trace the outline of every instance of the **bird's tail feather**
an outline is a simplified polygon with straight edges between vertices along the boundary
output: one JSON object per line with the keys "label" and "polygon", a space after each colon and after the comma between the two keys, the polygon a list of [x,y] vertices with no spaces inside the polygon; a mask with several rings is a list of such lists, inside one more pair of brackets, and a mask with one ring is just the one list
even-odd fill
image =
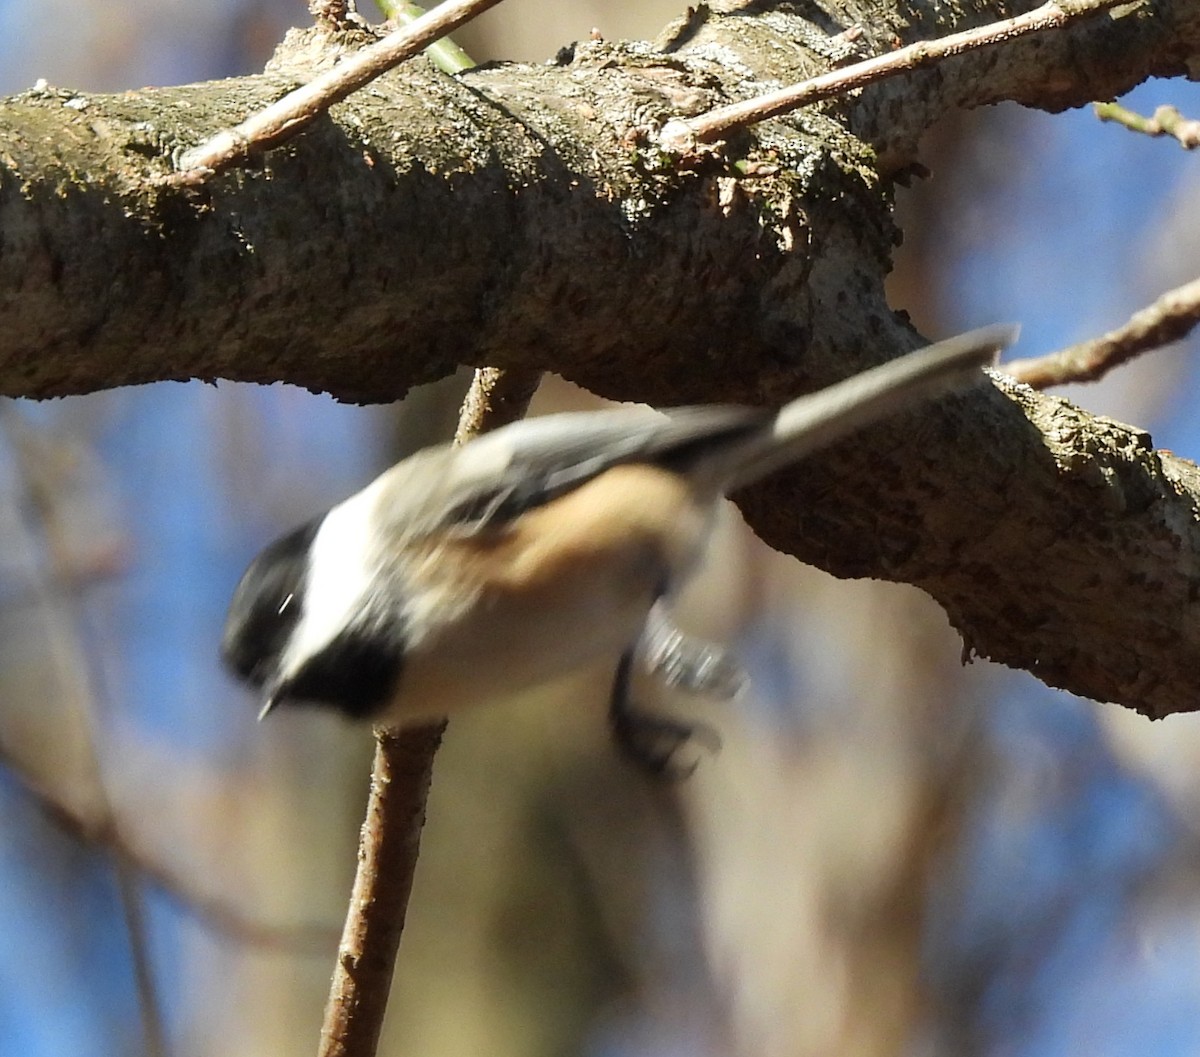
{"label": "bird's tail feather", "polygon": [[843,437],[914,404],[983,381],[980,368],[994,364],[999,353],[1016,339],[1020,329],[1017,325],[989,325],[925,347],[793,401],[781,408],[769,428],[713,455],[700,472],[728,491],[743,487]]}

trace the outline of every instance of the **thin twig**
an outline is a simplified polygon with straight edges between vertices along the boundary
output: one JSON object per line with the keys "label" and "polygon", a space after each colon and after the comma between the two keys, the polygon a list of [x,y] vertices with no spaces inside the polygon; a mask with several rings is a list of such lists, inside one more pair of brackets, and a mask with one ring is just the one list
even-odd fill
{"label": "thin twig", "polygon": [[1186,149],[1194,149],[1200,145],[1200,121],[1184,117],[1177,108],[1169,105],[1158,106],[1150,119],[1114,102],[1098,102],[1093,104],[1095,114],[1099,120],[1115,122],[1131,130],[1151,136],[1172,136]]}
{"label": "thin twig", "polygon": [[352,8],[351,0],[310,0],[309,11],[315,22],[337,27],[345,25]]}
{"label": "thin twig", "polygon": [[[478,64],[453,40],[447,36],[430,44],[426,50],[427,57],[443,72],[452,75],[474,67]],[[399,26],[408,26],[427,13],[419,4],[405,2],[401,0],[376,0],[378,6],[388,20],[394,22]]]}
{"label": "thin twig", "polygon": [[1149,306],[1133,314],[1125,325],[1100,337],[1042,357],[1018,360],[1000,365],[999,370],[1036,389],[1076,382],[1096,381],[1112,369],[1143,353],[1183,338],[1200,322],[1200,278],[1166,293]]}
{"label": "thin twig", "polygon": [[[443,722],[404,730],[376,729],[377,741],[366,817],[361,831],[357,871],[324,1017],[319,1049],[319,1057],[375,1057],[416,866],[434,757],[446,726]],[[461,444],[473,436],[522,417],[540,377],[537,372],[479,369],[463,404],[455,441]]]}
{"label": "thin twig", "polygon": [[472,384],[464,399],[454,440],[456,444],[464,444],[474,436],[494,429],[522,418],[541,379],[540,372],[481,368],[476,371]]}
{"label": "thin twig", "polygon": [[374,1057],[387,1005],[396,956],[412,887],[433,763],[445,726],[445,722],[401,731],[378,729],[368,806],[361,833],[357,870],[324,1016],[318,1053],[323,1057]]}
{"label": "thin twig", "polygon": [[1117,5],[1123,0],[1053,0],[1030,12],[935,40],[917,42],[885,55],[877,56],[744,101],[719,108],[695,117],[669,121],[660,132],[660,146],[669,151],[686,153],[699,143],[716,141],[734,130],[778,116],[829,97],[844,94],[889,77],[915,70],[972,50],[1012,40],[1026,34],[1059,28]]}
{"label": "thin twig", "polygon": [[192,185],[244,159],[253,151],[261,151],[278,145],[296,134],[333,105],[496,4],[501,0],[447,0],[434,10],[361,50],[232,128],[224,130],[182,156],[179,170],[169,178],[169,182]]}
{"label": "thin twig", "polygon": [[149,931],[141,879],[134,864],[118,850],[113,848],[113,866],[126,929],[131,939],[132,963],[146,1057],[165,1057],[168,1052],[156,977],[150,956]]}

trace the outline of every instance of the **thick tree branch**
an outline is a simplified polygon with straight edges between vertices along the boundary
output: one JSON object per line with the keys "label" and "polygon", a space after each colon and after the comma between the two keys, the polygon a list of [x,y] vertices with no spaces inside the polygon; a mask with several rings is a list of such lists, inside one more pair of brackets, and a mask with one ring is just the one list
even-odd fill
{"label": "thick tree branch", "polygon": [[[94,98],[41,87],[0,108],[0,279],[6,326],[0,341],[0,391],[43,396],[165,378],[285,379],[357,400],[388,399],[463,362],[559,371],[608,396],[672,403],[713,399],[773,403],[902,351],[916,339],[890,312],[882,290],[894,233],[886,175],[913,163],[918,135],[949,108],[1012,98],[1054,109],[1116,94],[1151,74],[1180,74],[1200,50],[1200,5],[1184,0],[1121,7],[1071,27],[939,64],[760,126],[681,162],[656,148],[660,126],[845,62],[847,41],[868,55],[1014,13],[1009,4],[978,2],[970,7],[899,0],[850,15],[829,0],[806,21],[784,2],[701,9],[669,30],[660,47],[583,43],[553,67],[496,66],[450,79],[419,60],[379,79],[250,170],[220,175],[195,193],[160,186],[174,155],[308,78],[328,56],[311,35],[296,35],[263,77]],[[1198,484],[1193,468],[1152,450],[1146,436],[1017,387],[956,399],[878,429],[743,500],[754,524],[771,542],[839,574],[882,576],[921,584],[943,603],[972,649],[1094,698],[1119,700],[1154,716],[1196,707],[1200,649],[1193,621]]]}
{"label": "thick tree branch", "polygon": [[[558,68],[507,66],[448,78],[420,62],[378,80],[285,148],[266,155],[259,172],[229,174],[195,194],[153,186],[173,157],[286,91],[345,52],[327,49],[328,34],[296,34],[265,77],[104,97],[43,88],[15,97],[0,111],[0,222],[5,235],[0,271],[6,327],[0,343],[0,392],[51,395],[171,377],[287,379],[351,399],[387,399],[462,362],[553,366],[607,392],[667,399],[683,382],[697,398],[712,374],[692,370],[698,350],[713,369],[733,363],[767,395],[794,388],[792,338],[845,347],[872,325],[897,335],[880,291],[894,234],[871,150],[901,167],[916,156],[903,146],[949,107],[1042,93],[1055,106],[1122,90],[1148,74],[1179,68],[1200,37],[1194,5],[1178,0],[1143,18],[1100,16],[1083,25],[895,79],[821,113],[772,122],[686,172],[657,154],[643,134],[672,117],[703,112],[729,98],[754,94],[754,79],[797,80],[818,66],[823,31],[781,9],[772,20],[711,14],[698,26],[672,31],[670,57],[620,46],[586,44]],[[915,7],[906,34],[938,32],[932,13]],[[873,52],[888,48],[889,23],[881,18],[867,30]],[[829,362],[811,371],[813,382],[845,368]],[[961,21],[985,24],[997,3]],[[635,366],[621,386],[614,362]],[[707,58],[720,43],[722,63]]]}

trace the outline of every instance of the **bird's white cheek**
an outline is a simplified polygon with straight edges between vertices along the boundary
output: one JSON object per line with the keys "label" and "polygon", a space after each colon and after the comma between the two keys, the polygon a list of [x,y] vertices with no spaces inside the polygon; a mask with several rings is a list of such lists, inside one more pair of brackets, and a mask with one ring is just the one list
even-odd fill
{"label": "bird's white cheek", "polygon": [[281,674],[288,675],[324,647],[338,634],[349,626],[365,607],[371,587],[369,565],[372,543],[367,516],[369,504],[365,493],[360,493],[328,512],[313,542],[306,571],[302,601],[303,613],[284,654]]}

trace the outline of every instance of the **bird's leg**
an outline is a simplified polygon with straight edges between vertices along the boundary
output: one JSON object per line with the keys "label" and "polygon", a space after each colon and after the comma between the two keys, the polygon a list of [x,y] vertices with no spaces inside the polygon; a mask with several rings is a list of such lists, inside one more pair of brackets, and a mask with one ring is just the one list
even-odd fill
{"label": "bird's leg", "polygon": [[615,742],[623,755],[653,777],[678,780],[688,777],[696,768],[696,760],[682,765],[675,760],[678,751],[687,743],[695,738],[714,752],[719,746],[719,739],[712,729],[701,725],[692,725],[663,716],[652,715],[639,709],[631,700],[630,687],[635,648],[630,647],[621,657],[616,670],[610,698],[609,719]]}
{"label": "bird's leg", "polygon": [[727,651],[718,645],[688,635],[678,628],[661,597],[653,605],[637,647],[637,652],[649,672],[662,678],[667,686],[689,692],[729,700],[737,696],[750,681],[738,661]]}

